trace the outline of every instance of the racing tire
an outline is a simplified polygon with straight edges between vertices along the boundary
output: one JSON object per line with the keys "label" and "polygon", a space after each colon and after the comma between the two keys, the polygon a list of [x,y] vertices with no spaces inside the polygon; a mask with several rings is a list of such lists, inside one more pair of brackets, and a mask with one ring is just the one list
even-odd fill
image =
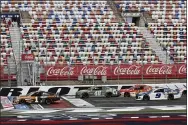
{"label": "racing tire", "polygon": [[83,93],[82,96],[82,98],[89,98],[89,94],[87,93]]}
{"label": "racing tire", "polygon": [[148,95],[145,95],[143,98],[144,101],[149,101],[150,99]]}
{"label": "racing tire", "polygon": [[187,91],[185,89],[182,93],[183,96],[186,96],[187,95]]}
{"label": "racing tire", "polygon": [[169,94],[168,96],[168,100],[174,100],[174,95],[173,94]]}
{"label": "racing tire", "polygon": [[45,99],[45,104],[49,105],[50,104],[53,102],[49,99]]}
{"label": "racing tire", "polygon": [[130,97],[130,93],[126,92],[124,93],[124,97]]}
{"label": "racing tire", "polygon": [[19,101],[19,104],[26,104],[26,101],[23,99]]}
{"label": "racing tire", "polygon": [[106,97],[108,98],[112,97],[112,93],[111,92],[107,92],[109,93],[106,93]]}

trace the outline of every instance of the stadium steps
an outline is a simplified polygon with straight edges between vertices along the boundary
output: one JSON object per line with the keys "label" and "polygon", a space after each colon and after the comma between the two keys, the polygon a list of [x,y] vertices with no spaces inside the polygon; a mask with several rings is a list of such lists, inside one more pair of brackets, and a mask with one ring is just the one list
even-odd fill
{"label": "stadium steps", "polygon": [[154,38],[154,35],[150,33],[151,32],[146,29],[148,28],[143,27],[139,27],[139,29],[143,35],[143,36],[146,40],[146,42],[148,42],[151,48],[151,49],[155,51],[157,56],[158,56],[160,61],[161,61],[165,64],[170,64],[174,62],[172,61],[171,61],[169,56],[166,51],[163,51],[161,45],[160,47],[160,43],[157,42],[156,38]]}
{"label": "stadium steps", "polygon": [[112,0],[108,0],[107,3],[111,8],[115,16],[118,20],[118,22],[125,22],[125,21],[120,12],[120,10],[119,12],[114,1]]}
{"label": "stadium steps", "polygon": [[[21,79],[22,85],[28,85],[28,83],[32,83],[31,78],[32,75],[30,74],[31,68],[30,68],[28,63],[24,62],[22,62],[21,67],[21,76],[22,78]],[[26,79],[27,81],[28,82],[25,81]]]}
{"label": "stadium steps", "polygon": [[21,38],[21,35],[19,27],[10,27],[10,31],[11,39],[12,46],[14,55],[15,56],[16,64],[18,64],[18,62],[19,62],[21,58],[21,54],[22,46],[20,42]]}

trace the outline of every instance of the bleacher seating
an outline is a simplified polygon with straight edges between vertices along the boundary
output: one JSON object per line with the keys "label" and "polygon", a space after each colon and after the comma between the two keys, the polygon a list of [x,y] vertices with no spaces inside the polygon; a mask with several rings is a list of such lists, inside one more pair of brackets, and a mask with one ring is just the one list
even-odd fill
{"label": "bleacher seating", "polygon": [[146,12],[151,16],[154,21],[155,19],[155,23],[149,23],[148,26],[151,31],[154,35],[157,40],[160,44],[167,52],[171,58],[175,63],[186,63],[187,57],[186,51],[187,45],[186,24],[187,26],[186,11],[186,0],[170,0],[166,1],[156,0],[153,1],[149,0],[140,1],[126,0],[120,0],[116,1],[116,5],[120,12]]}
{"label": "bleacher seating", "polygon": [[[94,63],[103,64],[107,64],[128,63],[130,64],[135,63],[139,64],[140,63],[161,63],[158,58],[149,46],[148,43],[143,44],[144,40],[143,36],[138,29],[133,23],[117,22],[116,18],[113,13],[110,7],[108,6],[107,1],[34,1],[26,1],[23,3],[20,1],[12,1],[9,3],[3,3],[2,10],[5,11],[10,10],[15,10],[19,8],[20,11],[28,11],[32,18],[30,23],[21,23],[21,28],[20,26],[24,44],[24,52],[30,54],[28,53],[33,53],[35,55],[35,59],[41,64],[46,64],[51,65],[67,63],[76,64],[80,64],[85,63],[90,64]],[[8,5],[11,4],[12,6]]]}
{"label": "bleacher seating", "polygon": [[7,27],[5,22],[3,21],[1,21],[1,31],[0,29],[1,35],[1,60],[0,65],[3,66],[7,66],[8,61],[8,57],[13,57],[13,51],[11,41],[10,32],[8,27]]}

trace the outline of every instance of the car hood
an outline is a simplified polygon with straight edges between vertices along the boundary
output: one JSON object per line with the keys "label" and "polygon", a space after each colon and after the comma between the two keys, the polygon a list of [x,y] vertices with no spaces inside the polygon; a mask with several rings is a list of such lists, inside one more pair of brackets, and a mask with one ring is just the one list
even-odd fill
{"label": "car hood", "polygon": [[134,90],[126,89],[121,89],[120,92],[132,92]]}

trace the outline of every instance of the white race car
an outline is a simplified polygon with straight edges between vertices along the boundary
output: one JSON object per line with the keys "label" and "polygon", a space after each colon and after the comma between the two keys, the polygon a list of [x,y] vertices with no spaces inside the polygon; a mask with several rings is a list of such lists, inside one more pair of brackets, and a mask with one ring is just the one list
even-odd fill
{"label": "white race car", "polygon": [[137,94],[136,96],[136,100],[142,100],[146,101],[151,100],[169,100],[180,99],[182,95],[182,91],[178,89],[174,90],[169,88],[156,88],[154,89],[153,89],[147,92],[142,92]]}

